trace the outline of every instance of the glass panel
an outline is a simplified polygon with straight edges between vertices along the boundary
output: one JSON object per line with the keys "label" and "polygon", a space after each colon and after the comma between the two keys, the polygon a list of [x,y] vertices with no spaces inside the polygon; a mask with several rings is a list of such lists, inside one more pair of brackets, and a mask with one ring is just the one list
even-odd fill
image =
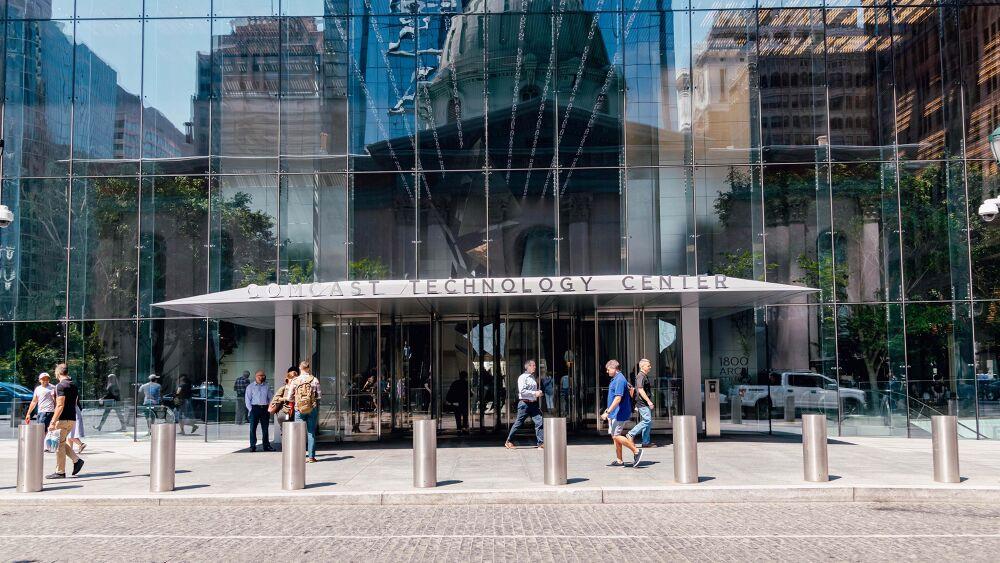
{"label": "glass panel", "polygon": [[[247,416],[245,396],[235,382],[244,373],[250,382],[254,382],[256,372],[261,369],[265,375],[265,381],[272,393],[284,383],[284,373],[272,374],[274,354],[274,330],[245,326],[241,320],[236,323],[221,321],[212,321],[212,339],[210,343],[210,362],[217,364],[211,377],[212,385],[208,386],[209,416],[209,425],[207,429],[209,439],[230,439],[247,440]],[[269,439],[273,440],[278,433],[276,426],[272,424],[269,429]],[[258,430],[259,447],[263,447],[263,434]]]}
{"label": "glass panel", "polygon": [[282,179],[280,208],[281,283],[303,283],[311,281],[331,281],[347,279],[347,220],[348,200],[346,175],[283,175]]}
{"label": "glass panel", "polygon": [[839,305],[837,309],[837,325],[839,380],[841,387],[843,430],[845,435],[905,435],[906,416],[905,387],[902,381],[890,377],[890,361],[888,343],[888,311],[885,305]]}
{"label": "glass panel", "polygon": [[[881,301],[885,299],[883,280],[888,279],[890,262],[898,272],[898,254],[894,255],[885,252],[884,241],[887,236],[896,236],[891,227],[886,225],[884,210],[886,205],[896,206],[894,174],[885,174],[892,166],[873,163],[834,164],[831,168],[831,189],[836,206],[833,215],[832,246],[832,258],[836,266],[837,299],[841,301],[858,302]],[[830,255],[829,248],[823,247],[824,255]]]}
{"label": "glass panel", "polygon": [[[805,285],[823,290],[820,295],[811,295],[809,299],[832,299],[833,277],[833,260],[829,253],[830,232],[827,225],[829,218],[826,165],[797,165],[775,166],[764,166],[764,220],[767,227],[767,258],[768,280],[780,283]],[[818,255],[821,247],[826,249],[823,255]],[[822,216],[825,207],[826,219]]]}
{"label": "glass panel", "polygon": [[117,0],[110,2],[106,0],[76,0],[76,18],[140,18],[143,13],[143,0]]}
{"label": "glass panel", "polygon": [[630,33],[624,43],[624,78],[627,94],[625,98],[625,135],[627,146],[626,163],[631,166],[683,164],[691,163],[691,117],[692,105],[691,87],[690,12],[661,11],[629,14],[629,19],[634,19]]}
{"label": "glass panel", "polygon": [[750,87],[758,83],[754,62],[756,55],[756,15],[754,11],[734,11],[693,12],[691,25],[693,101],[692,120],[694,160],[698,163],[745,163],[759,161],[759,138],[756,91]]}
{"label": "glass panel", "polygon": [[967,144],[964,153],[964,157],[986,160],[992,165],[994,159],[987,138],[1000,122],[1000,74],[993,71],[1000,63],[1000,50],[993,46],[1000,31],[994,23],[1000,18],[1000,6],[995,2],[982,2],[995,5],[967,6],[961,7],[962,44],[966,46],[961,55],[962,65],[960,70],[965,94],[964,114]]}
{"label": "glass panel", "polygon": [[693,273],[694,228],[691,199],[693,195],[691,169],[679,167],[631,168],[627,170],[627,264],[629,273],[644,274],[682,274]]}
{"label": "glass panel", "polygon": [[211,0],[144,0],[145,13],[147,17],[207,17],[211,15]]}
{"label": "glass panel", "polygon": [[977,392],[976,391],[979,431],[983,438],[994,439],[1000,438],[1000,303],[991,301],[973,303],[975,336],[975,372]]}
{"label": "glass panel", "polygon": [[[279,104],[281,55],[279,20],[270,18],[251,18],[247,19],[214,19],[212,33],[212,151],[213,156],[218,155],[216,170],[221,173],[244,172],[272,172],[278,170],[279,130]],[[216,3],[215,10],[222,13]]]}
{"label": "glass panel", "polygon": [[[27,323],[0,323],[0,381],[11,384],[0,388],[0,413],[11,416],[13,420],[21,419],[31,400],[31,392],[38,384],[37,375],[42,372],[53,373],[56,364],[62,362],[65,356],[65,343],[66,326],[60,322],[31,322]],[[17,434],[17,426],[8,419],[5,424],[0,424],[0,438],[15,438]]]}
{"label": "glass panel", "polygon": [[414,248],[415,233],[415,177],[411,174],[387,174],[358,174],[351,176],[350,214],[351,226],[351,252],[348,265],[348,276],[353,279],[416,279]]}
{"label": "glass panel", "polygon": [[4,176],[16,178],[26,176],[58,176],[67,174],[71,129],[72,74],[66,71],[73,67],[73,23],[58,21],[12,21],[6,24],[6,43],[4,123]]}
{"label": "glass panel", "polygon": [[[697,239],[698,272],[705,272],[746,279],[760,279],[764,273],[760,266],[763,262],[763,249],[756,231],[756,216],[760,208],[759,189],[760,167],[728,167],[699,167],[694,170],[698,232]],[[686,246],[692,244],[679,231],[671,241],[677,255],[682,244]],[[676,270],[661,273],[690,273]]]}
{"label": "glass panel", "polygon": [[344,426],[344,437],[348,439],[355,438],[376,437],[380,434],[379,374],[380,368],[378,356],[379,347],[377,323],[351,319],[345,319],[341,327],[340,383],[344,402],[341,410],[349,419]]}
{"label": "glass panel", "polygon": [[[560,275],[582,274],[620,274],[624,268],[622,245],[625,233],[622,224],[621,188],[622,182],[622,169],[568,169],[560,172],[559,212],[560,226]],[[647,234],[635,234],[646,239]]]}
{"label": "glass panel", "polygon": [[[439,389],[440,381],[434,376],[435,370],[430,319],[395,322],[393,326],[386,326],[383,330],[392,330],[391,339],[387,335],[392,361],[392,375],[384,385],[385,393],[378,393],[391,401],[391,417],[382,416],[383,431],[408,431],[412,429],[412,420],[416,418],[438,418],[437,402],[442,398]],[[372,388],[368,393],[375,394],[377,390],[374,380],[364,382],[361,389]]]}
{"label": "glass panel", "polygon": [[507,171],[491,171],[489,178],[489,223],[491,227],[489,257],[489,275],[493,277],[512,276],[522,276],[526,277],[552,275],[556,274],[556,239],[554,195],[553,183],[557,182],[554,170],[511,170]]}
{"label": "glass panel", "polygon": [[141,92],[142,60],[141,37],[142,29],[141,20],[83,20],[76,23],[74,72],[73,145],[73,173],[80,175],[136,174],[138,170],[138,160],[140,153],[140,111],[139,96]]}
{"label": "glass panel", "polygon": [[263,285],[276,282],[276,267],[278,249],[277,208],[278,190],[277,177],[273,175],[254,176],[220,176],[218,180],[218,195],[212,198],[212,239],[211,260],[209,274],[212,291],[220,291],[242,287],[252,284]]}
{"label": "glass panel", "polygon": [[281,11],[282,15],[291,16],[318,16],[341,15],[347,15],[349,3],[348,0],[281,0]]}
{"label": "glass panel", "polygon": [[480,316],[478,322],[473,322],[470,331],[471,346],[473,354],[473,373],[471,385],[473,392],[473,401],[472,425],[485,432],[500,430],[501,413],[505,412],[505,393],[501,367],[503,354],[506,344],[506,331],[495,323],[481,322],[488,318]]}
{"label": "glass panel", "polygon": [[337,33],[346,29],[346,19],[340,19],[334,24],[331,19],[300,17],[283,18],[281,57],[281,153],[283,170],[296,172],[341,171],[347,168],[347,78],[348,68],[347,37]]}
{"label": "glass panel", "polygon": [[137,321],[127,321],[69,322],[67,365],[70,373],[79,387],[82,408],[83,434],[91,436],[102,436],[132,437],[135,423],[136,363],[136,341]]}
{"label": "glass panel", "polygon": [[218,16],[232,16],[236,17],[245,16],[275,16],[279,15],[278,9],[279,5],[279,0],[212,0],[213,15]]}
{"label": "glass panel", "polygon": [[158,421],[178,422],[179,439],[205,440],[205,427],[212,389],[207,387],[208,370],[207,321],[200,319],[155,319],[139,321],[138,378],[137,383],[144,384],[150,381],[149,376],[155,374],[159,383],[162,401],[158,406],[153,399],[156,394],[140,387],[136,400],[140,403],[138,417],[146,422],[136,420],[136,436],[140,439],[148,436],[149,425]]}
{"label": "glass panel", "polygon": [[209,182],[206,177],[148,177],[143,179],[140,225],[140,316],[156,316],[175,315],[150,305],[154,303],[208,292],[209,238],[208,222],[209,194]]}
{"label": "glass panel", "polygon": [[[683,394],[681,362],[681,339],[678,314],[674,312],[657,312],[647,311],[644,316],[643,329],[643,351],[642,356],[651,362],[651,369],[647,375],[648,383],[647,394],[652,402],[653,430],[665,428],[676,415],[683,414]],[[748,366],[728,366],[741,371]],[[637,395],[635,404],[642,404],[641,398]],[[743,364],[741,359],[734,363]],[[643,443],[649,443],[644,438]]]}
{"label": "glass panel", "polygon": [[138,209],[140,185],[137,177],[115,178],[78,178],[73,181],[71,219],[72,223],[70,252],[69,303],[70,318],[127,318],[136,316],[138,261],[136,246],[138,242]]}
{"label": "glass panel", "polygon": [[[413,32],[410,18],[390,17],[351,18],[349,97],[354,101],[350,108],[350,151],[352,155],[351,169],[359,171],[398,171],[414,169],[416,141],[414,135],[416,127],[414,107],[416,79],[417,75],[415,57],[400,56],[398,40]],[[333,19],[332,23],[339,38],[347,37],[347,30],[340,30],[340,19]]]}
{"label": "glass panel", "polygon": [[486,274],[488,237],[485,181],[487,176],[480,171],[427,172],[421,175],[423,186],[420,210],[420,264],[419,273],[422,278],[458,278],[482,276]]}
{"label": "glass panel", "polygon": [[[503,430],[507,432],[517,417],[517,406],[519,401],[517,380],[524,371],[525,362],[532,360],[536,362],[536,371],[534,375],[537,384],[540,376],[538,366],[541,355],[538,319],[508,319],[502,327],[506,329],[505,354],[501,367],[504,378],[504,387],[500,391],[505,394],[505,405],[501,405],[503,415],[501,421]],[[520,435],[514,437],[515,444],[520,442],[535,443],[534,424],[527,419],[520,429]]]}
{"label": "glass panel", "polygon": [[470,428],[470,418],[475,419],[472,415],[470,398],[476,396],[470,375],[473,369],[473,341],[470,337],[470,324],[465,320],[453,322],[440,322],[441,359],[439,389],[438,394],[441,406],[440,418],[442,430],[449,431],[453,429],[458,435],[467,434]]}
{"label": "glass panel", "polygon": [[145,20],[143,40],[143,129],[142,142],[143,172],[149,174],[187,174],[208,172],[211,123],[211,23],[209,19]]}
{"label": "glass panel", "polygon": [[68,179],[25,179],[3,181],[4,204],[14,213],[14,222],[0,233],[0,259],[2,279],[0,285],[7,318],[18,320],[48,320],[65,318],[67,303],[67,249],[69,245],[68,206]]}
{"label": "glass panel", "polygon": [[[634,381],[634,371],[638,361],[638,349],[637,334],[633,314],[615,313],[608,313],[598,315],[597,329],[598,333],[597,338],[598,343],[597,364],[594,368],[596,372],[597,383],[596,408],[595,413],[601,413],[607,406],[608,388],[611,380],[605,368],[606,362],[612,359],[617,360],[620,364],[619,370],[628,377],[630,382]],[[598,429],[603,431],[607,429],[607,422],[597,419]]]}

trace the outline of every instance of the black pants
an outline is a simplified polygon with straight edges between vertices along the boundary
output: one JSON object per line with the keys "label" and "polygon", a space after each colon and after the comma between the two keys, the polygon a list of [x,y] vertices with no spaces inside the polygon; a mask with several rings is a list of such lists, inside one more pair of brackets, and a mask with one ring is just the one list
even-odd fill
{"label": "black pants", "polygon": [[456,429],[459,430],[468,430],[468,402],[465,403],[457,403],[454,407],[455,411]]}
{"label": "black pants", "polygon": [[269,421],[270,415],[267,411],[267,405],[252,405],[249,415],[250,431],[250,448],[256,448],[257,442],[257,426],[260,425],[262,432],[263,444],[265,448],[270,448],[269,435]]}

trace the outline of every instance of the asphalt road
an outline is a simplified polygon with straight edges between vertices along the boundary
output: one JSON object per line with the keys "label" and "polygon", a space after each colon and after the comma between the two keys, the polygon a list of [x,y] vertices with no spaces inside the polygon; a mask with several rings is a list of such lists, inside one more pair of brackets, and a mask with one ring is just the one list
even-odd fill
{"label": "asphalt road", "polygon": [[0,556],[3,560],[128,561],[338,560],[371,561],[630,561],[690,560],[701,561],[790,560],[877,561],[996,561],[1000,545],[1000,507],[956,504],[853,503],[614,505],[348,507],[328,505],[305,506],[57,507],[37,511],[27,499],[23,509],[0,508]]}

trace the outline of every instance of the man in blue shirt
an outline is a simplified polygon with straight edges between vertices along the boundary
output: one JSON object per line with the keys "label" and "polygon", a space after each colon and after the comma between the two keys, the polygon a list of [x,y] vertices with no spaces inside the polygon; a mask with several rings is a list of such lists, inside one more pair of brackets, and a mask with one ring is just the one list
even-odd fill
{"label": "man in blue shirt", "polygon": [[271,392],[266,383],[266,376],[264,370],[258,370],[255,375],[255,382],[248,385],[245,392],[245,406],[249,413],[250,431],[250,451],[255,453],[257,442],[257,425],[261,426],[263,441],[263,447],[265,451],[274,451],[269,441],[269,420],[270,416],[268,409],[272,396]]}
{"label": "man in blue shirt", "polygon": [[629,449],[634,455],[632,467],[638,467],[642,454],[642,450],[635,447],[631,440],[622,435],[625,422],[631,419],[633,407],[630,387],[625,377],[619,370],[619,361],[612,359],[607,362],[605,367],[611,380],[608,390],[606,410],[601,414],[601,419],[608,421],[609,434],[615,446],[616,458],[610,465],[619,467],[624,466],[622,455],[623,446]]}

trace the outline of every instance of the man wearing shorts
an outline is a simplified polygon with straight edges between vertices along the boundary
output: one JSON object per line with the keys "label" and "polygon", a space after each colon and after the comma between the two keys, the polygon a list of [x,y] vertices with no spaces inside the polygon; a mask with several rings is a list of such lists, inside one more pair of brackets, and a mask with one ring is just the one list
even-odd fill
{"label": "man wearing shorts", "polygon": [[623,446],[629,449],[633,455],[633,468],[638,466],[642,456],[642,450],[635,447],[631,440],[623,435],[624,423],[631,418],[632,410],[631,396],[628,383],[625,377],[619,370],[619,361],[612,359],[607,362],[605,367],[611,380],[608,391],[607,400],[607,408],[601,415],[601,419],[608,421],[609,434],[615,446],[616,459],[609,465],[619,467],[625,466],[622,457]]}

